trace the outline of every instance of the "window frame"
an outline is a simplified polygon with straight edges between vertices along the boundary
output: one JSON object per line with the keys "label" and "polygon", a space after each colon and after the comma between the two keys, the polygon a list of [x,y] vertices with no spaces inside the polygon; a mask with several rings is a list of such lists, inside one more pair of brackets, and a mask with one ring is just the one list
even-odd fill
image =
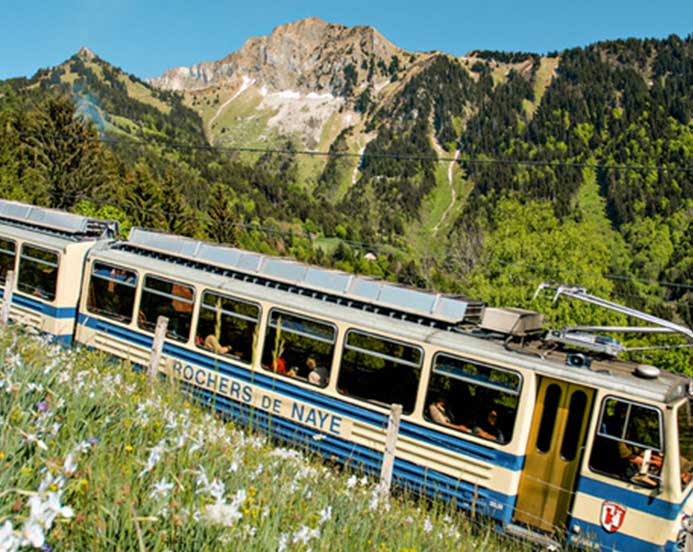
{"label": "window frame", "polygon": [[226,310],[222,307],[218,308],[221,312],[222,316],[228,316],[248,322],[254,322],[258,331],[261,327],[263,315],[263,308],[261,303],[244,298],[220,292],[213,288],[203,288],[200,293],[200,297],[199,308],[197,309],[193,338],[194,344],[196,348],[215,354],[219,354],[247,364],[252,364],[253,350],[253,345],[250,346],[251,354],[251,360],[247,361],[236,357],[233,352],[226,354],[215,352],[197,343],[197,339],[200,335],[199,331],[203,308],[216,315],[217,311],[217,307],[212,307],[203,302],[207,294],[224,299],[252,306],[258,309],[257,319],[252,319],[251,317],[234,312]]}
{"label": "window frame", "polygon": [[[682,478],[684,471],[681,465],[682,452],[681,441],[682,436],[680,415],[685,409],[689,409],[686,415],[689,419],[693,418],[693,404],[690,398],[686,397],[675,409],[675,415],[677,430],[677,455],[679,467],[679,478]],[[686,484],[683,484],[683,480],[681,480],[681,491],[686,493],[686,489],[690,489],[691,484],[693,484],[693,475]],[[689,469],[688,471],[689,475],[691,472]]]}
{"label": "window frame", "polygon": [[272,320],[273,313],[277,311],[281,311],[290,316],[297,318],[301,318],[317,324],[331,327],[334,331],[334,337],[332,341],[330,341],[320,336],[316,336],[306,333],[285,328],[282,325],[282,332],[286,331],[295,335],[316,340],[328,344],[336,345],[338,334],[338,329],[336,324],[309,316],[289,311],[281,307],[273,307],[269,310],[268,315],[267,326],[265,334],[271,329],[276,329],[277,325]]}
{"label": "window frame", "polygon": [[[136,268],[120,266],[96,258],[92,260],[91,267],[89,274],[89,281],[87,285],[87,292],[85,295],[85,310],[92,315],[106,318],[124,325],[130,325],[135,322],[139,312],[138,303],[138,295],[137,291],[140,283],[140,272]],[[114,317],[106,315],[101,312],[95,312],[89,308],[89,289],[91,285],[91,278],[96,277],[105,281],[112,282],[118,285],[125,285],[134,289],[133,305],[130,320],[126,322]],[[118,269],[133,273],[135,276],[135,280],[134,284],[104,276],[96,274],[96,263],[109,266],[113,269]]]}
{"label": "window frame", "polygon": [[[515,437],[515,429],[517,424],[518,414],[522,403],[521,398],[525,380],[524,375],[521,371],[490,363],[483,360],[479,360],[444,350],[439,350],[434,354],[430,364],[430,371],[424,394],[424,401],[428,401],[430,395],[432,391],[431,384],[433,376],[451,378],[469,385],[480,386],[499,393],[505,393],[517,397],[517,402],[514,412],[514,416],[511,434],[502,442],[495,440],[491,440],[473,433],[460,430],[448,427],[438,423],[428,417],[426,409],[424,407],[423,419],[437,428],[445,428],[465,436],[473,436],[491,443],[495,443],[503,447],[508,446]],[[512,389],[488,382],[484,382],[474,378],[445,371],[435,370],[441,355],[457,361],[483,367],[487,369],[502,372],[517,377],[517,387]]]}
{"label": "window frame", "polygon": [[[339,388],[339,381],[342,374],[345,354],[347,350],[355,351],[360,354],[368,355],[408,367],[418,371],[416,390],[414,396],[413,406],[410,412],[403,411],[402,415],[406,416],[414,414],[419,397],[419,393],[424,373],[424,368],[425,352],[422,346],[418,345],[395,338],[389,337],[356,327],[350,327],[345,331],[339,358],[339,364],[337,372],[337,393],[342,396],[346,397],[381,408],[389,409],[391,405],[381,402],[376,399],[371,399],[360,397],[352,393],[343,393]],[[355,333],[367,337],[391,343],[412,349],[418,352],[420,356],[418,364],[405,360],[375,351],[356,346],[349,345],[349,336]]]}
{"label": "window frame", "polygon": [[601,432],[601,428],[603,424],[603,418],[606,407],[607,401],[611,399],[625,403],[629,405],[629,409],[626,416],[626,422],[624,425],[623,433],[627,432],[629,421],[630,423],[631,407],[635,406],[655,411],[658,417],[658,433],[660,449],[651,448],[650,450],[658,452],[664,455],[665,451],[665,446],[663,431],[663,415],[661,409],[646,403],[637,402],[636,400],[628,399],[612,395],[607,395],[602,400],[597,426],[597,431],[593,434],[592,443],[596,437],[606,438],[618,442],[622,442],[635,447],[643,448],[644,444],[628,440],[623,437],[619,438]]}
{"label": "window frame", "polygon": [[[508,393],[520,397],[524,382],[524,377],[522,373],[518,371],[500,366],[458,355],[444,351],[437,351],[434,356],[431,365],[431,374],[441,375],[454,378],[464,382],[476,385],[480,385],[496,391]],[[436,361],[440,355],[445,355],[454,359],[460,360],[467,363],[484,367],[493,370],[499,371],[518,376],[518,384],[516,390],[511,390],[502,386],[484,382],[467,376],[462,376],[448,372],[441,372],[435,370]]]}
{"label": "window frame", "polygon": [[[16,265],[17,271],[15,285],[15,291],[31,297],[34,300],[42,301],[48,303],[53,303],[57,300],[58,294],[58,279],[62,256],[60,251],[37,245],[31,242],[22,242],[16,261]],[[25,258],[32,262],[45,265],[50,266],[56,269],[55,280],[55,287],[53,299],[49,299],[33,295],[33,293],[20,289],[20,283],[22,271],[22,259]],[[50,262],[28,255],[24,255],[25,248],[30,248],[45,252],[56,256],[57,260],[55,263]]]}
{"label": "window frame", "polygon": [[[190,319],[190,325],[186,339],[180,339],[171,331],[167,329],[165,338],[182,343],[189,343],[193,334],[193,316],[195,313],[196,289],[195,285],[171,279],[156,272],[147,272],[142,275],[140,291],[136,299],[137,313],[137,317],[136,325],[138,329],[151,333],[155,333],[156,320],[153,325],[155,328],[149,329],[142,326],[139,319],[140,312],[142,311],[142,300],[145,293],[148,293],[169,299],[172,301],[180,301],[191,304]],[[153,278],[169,284],[192,289],[192,296],[190,299],[161,291],[146,286],[146,282],[148,278]]]}
{"label": "window frame", "polygon": [[[264,370],[275,377],[278,376],[291,380],[301,381],[319,389],[325,389],[329,383],[333,372],[332,367],[338,351],[336,346],[339,338],[339,327],[333,322],[289,310],[282,306],[273,306],[268,310],[267,317],[267,321],[262,339],[262,347],[259,353],[260,363]],[[282,324],[282,333],[286,332],[307,339],[312,339],[332,346],[332,352],[329,366],[325,366],[329,371],[326,386],[314,385],[301,376],[283,374],[274,370],[271,366],[267,367],[264,363],[265,351],[270,341],[268,341],[268,335],[273,329],[276,333],[277,325],[273,320],[273,314],[279,312],[292,317],[306,320],[313,323],[331,328],[333,332],[332,342],[321,336],[317,336],[307,333],[286,328]]]}
{"label": "window frame", "polygon": [[[3,236],[0,240],[6,242],[10,243],[14,245],[14,250],[12,254],[14,260],[12,269],[7,270],[15,270],[15,277],[17,274],[17,261],[19,257],[18,252],[18,241]],[[0,245],[0,255],[6,255],[8,258],[10,255],[10,251],[3,249]],[[6,276],[0,275],[0,286],[4,287],[6,284]],[[16,286],[16,276],[15,278],[15,288]]]}

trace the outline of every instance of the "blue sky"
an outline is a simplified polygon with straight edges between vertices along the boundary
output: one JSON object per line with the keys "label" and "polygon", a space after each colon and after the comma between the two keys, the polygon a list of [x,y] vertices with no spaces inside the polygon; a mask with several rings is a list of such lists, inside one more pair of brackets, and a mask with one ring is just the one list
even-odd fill
{"label": "blue sky", "polygon": [[241,47],[248,37],[268,35],[275,26],[315,15],[327,21],[349,25],[372,25],[399,47],[415,51],[439,50],[461,56],[473,49],[544,52],[585,45],[600,40],[633,37],[663,38],[673,33],[685,36],[693,31],[693,0],[666,0],[659,2],[639,0],[491,0],[471,2],[467,0],[412,1],[344,0],[339,2],[298,0],[284,2],[253,0],[236,1],[146,0],[0,0],[0,79],[32,75],[38,68],[56,65],[68,58],[82,46],[87,46],[105,60],[142,78],[157,76],[172,67],[220,58]]}

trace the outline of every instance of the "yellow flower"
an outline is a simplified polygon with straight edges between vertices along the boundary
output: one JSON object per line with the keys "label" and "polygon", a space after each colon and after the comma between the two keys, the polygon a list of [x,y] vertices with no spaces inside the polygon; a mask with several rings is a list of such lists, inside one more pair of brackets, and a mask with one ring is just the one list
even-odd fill
{"label": "yellow flower", "polygon": [[5,458],[5,454],[2,452],[0,452],[0,460],[4,459]]}
{"label": "yellow flower", "polygon": [[128,444],[128,445],[125,446],[125,451],[129,453],[133,451],[134,450],[133,446]]}

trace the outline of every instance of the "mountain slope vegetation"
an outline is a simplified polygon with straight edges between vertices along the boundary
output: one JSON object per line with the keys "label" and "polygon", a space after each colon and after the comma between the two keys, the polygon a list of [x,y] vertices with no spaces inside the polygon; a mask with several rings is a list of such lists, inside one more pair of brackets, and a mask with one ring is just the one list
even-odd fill
{"label": "mountain slope vegetation", "polygon": [[[154,88],[84,50],[57,68],[41,70],[32,78],[0,82],[0,192],[2,196],[118,218],[125,223],[176,232],[448,292],[463,293],[491,302],[548,310],[551,324],[588,323],[604,317],[593,310],[557,307],[530,300],[536,284],[548,280],[575,283],[620,302],[692,325],[693,255],[691,224],[693,217],[693,37],[603,42],[547,55],[478,51],[460,59],[440,53],[408,53],[387,45],[364,51],[364,27],[351,32],[319,26],[323,33],[337,32],[345,64],[326,50],[311,58],[316,75],[304,74],[294,91],[279,90],[286,67],[263,68],[249,80],[237,71],[217,77],[213,84],[179,92]],[[246,86],[225,110],[251,92],[262,101],[247,103],[235,116],[219,115],[224,125],[237,125],[228,137],[250,136],[241,130],[253,120],[253,148],[209,134],[208,123],[219,108],[201,107],[210,94],[221,94],[217,107],[242,88]],[[678,352],[640,358],[692,371],[690,354]],[[445,225],[439,228],[428,212],[434,198],[451,197]],[[310,83],[330,83],[329,98],[310,91]],[[305,136],[320,137],[321,156],[309,151]],[[290,28],[291,33],[313,30],[315,22]],[[450,195],[452,185],[470,193]],[[299,110],[302,118],[286,122]],[[276,109],[270,117],[269,97]]]}

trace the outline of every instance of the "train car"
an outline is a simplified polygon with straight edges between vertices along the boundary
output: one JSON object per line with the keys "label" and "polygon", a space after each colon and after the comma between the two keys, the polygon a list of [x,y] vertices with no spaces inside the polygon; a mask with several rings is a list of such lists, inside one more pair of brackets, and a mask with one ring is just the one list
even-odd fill
{"label": "train car", "polygon": [[515,309],[486,309],[474,301],[399,287],[379,281],[174,236],[134,229],[127,241],[96,244],[88,253],[75,340],[144,366],[149,359],[157,317],[164,314],[169,322],[159,370],[178,381],[190,394],[233,419],[260,427],[277,438],[309,447],[326,456],[372,473],[380,470],[390,405],[403,405],[394,469],[395,480],[409,489],[454,501],[462,508],[495,520],[501,530],[545,543],[563,542],[612,550],[672,550],[684,544],[693,507],[693,451],[690,378],[562,345],[554,333],[553,340],[540,339],[541,315]]}
{"label": "train car", "polygon": [[11,270],[15,274],[10,311],[10,319],[35,328],[41,332],[50,335],[63,344],[71,344],[74,332],[85,256],[90,247],[98,241],[112,239],[119,232],[116,222],[95,219],[6,200],[0,200],[0,297],[6,298],[6,275]]}

